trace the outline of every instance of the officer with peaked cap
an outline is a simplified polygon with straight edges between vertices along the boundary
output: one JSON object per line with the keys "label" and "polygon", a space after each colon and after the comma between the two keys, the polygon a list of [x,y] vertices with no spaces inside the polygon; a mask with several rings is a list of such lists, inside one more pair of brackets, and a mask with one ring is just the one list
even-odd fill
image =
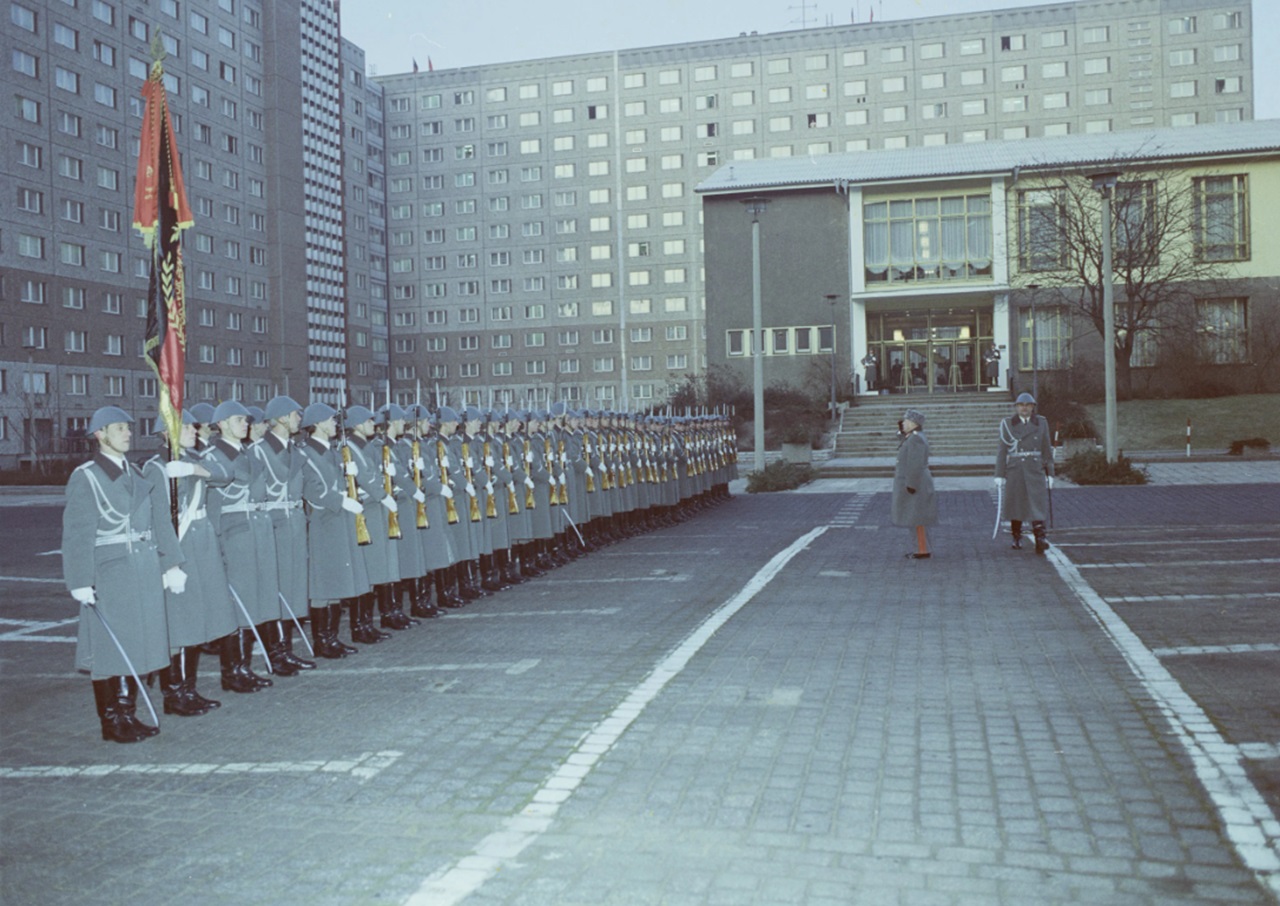
{"label": "officer with peaked cap", "polygon": [[343,658],[359,650],[338,640],[343,603],[366,594],[370,588],[363,555],[359,552],[357,520],[363,518],[364,506],[349,494],[345,469],[337,448],[337,411],[326,403],[315,402],[303,411],[299,427],[310,435],[300,446],[304,458],[303,491],[308,523],[308,589],[313,645],[316,655],[329,659]]}
{"label": "officer with peaked cap", "polygon": [[211,465],[195,450],[196,426],[190,411],[184,411],[180,438],[181,458],[170,462],[166,454],[158,454],[147,461],[143,471],[168,503],[173,487],[177,487],[178,539],[185,560],[183,569],[189,576],[182,594],[166,590],[165,599],[171,662],[160,674],[165,714],[196,717],[220,706],[220,702],[203,697],[196,689],[201,645],[224,638],[238,628],[237,610],[230,596],[224,564],[217,536],[207,517],[206,502]]}
{"label": "officer with peaked cap", "polygon": [[131,444],[133,418],[117,406],[107,406],[94,411],[87,429],[99,446],[92,460],[74,469],[66,488],[61,547],[65,585],[81,607],[76,652],[77,669],[90,672],[103,740],[132,743],[156,734],[160,730],[136,719],[136,700],[139,690],[134,670],[144,674],[170,666],[170,653],[163,592],[183,593],[187,576],[179,565],[185,562],[168,516],[167,500],[151,480],[126,460]]}
{"label": "officer with peaked cap", "polygon": [[221,543],[230,589],[240,615],[240,629],[224,638],[221,654],[222,689],[238,693],[254,693],[273,684],[271,680],[253,672],[250,665],[256,635],[264,639],[271,633],[266,624],[276,621],[280,615],[278,573],[271,521],[261,505],[267,501],[264,466],[243,446],[249,430],[250,413],[240,402],[232,400],[219,404],[212,416],[220,431],[205,454],[206,460],[220,467],[225,479],[213,467],[207,511]]}
{"label": "officer with peaked cap", "polygon": [[370,543],[360,547],[372,589],[348,605],[352,639],[357,642],[374,644],[390,637],[373,625],[374,606],[387,606],[395,584],[400,578],[397,547],[400,533],[393,526],[398,520],[398,501],[386,489],[380,442],[375,443],[375,414],[368,408],[357,404],[349,407],[344,414],[347,443],[356,471],[354,475],[360,499],[370,510],[366,514]]}
{"label": "officer with peaked cap", "polygon": [[289,396],[276,396],[261,410],[264,429],[261,439],[249,449],[262,464],[266,499],[261,508],[269,515],[275,545],[279,607],[278,618],[266,624],[265,643],[274,674],[287,677],[316,667],[314,662],[298,657],[293,650],[292,641],[298,618],[306,615],[308,597],[306,519],[303,509],[303,458],[293,438],[299,429],[303,407]]}
{"label": "officer with peaked cap", "polygon": [[1035,413],[1036,401],[1030,393],[1022,392],[1015,401],[1015,413],[1003,419],[1000,425],[995,470],[995,484],[1003,489],[1003,518],[1009,519],[1014,549],[1021,549],[1022,529],[1024,521],[1031,521],[1037,555],[1049,548],[1045,525],[1049,510],[1049,494],[1054,478],[1054,463],[1048,422]]}

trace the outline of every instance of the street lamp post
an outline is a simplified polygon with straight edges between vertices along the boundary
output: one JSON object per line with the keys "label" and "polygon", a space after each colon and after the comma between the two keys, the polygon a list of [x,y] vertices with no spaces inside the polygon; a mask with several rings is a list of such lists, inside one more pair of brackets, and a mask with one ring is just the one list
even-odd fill
{"label": "street lamp post", "polygon": [[823,294],[831,308],[831,369],[830,382],[831,397],[830,401],[832,422],[836,420],[837,413],[836,390],[836,367],[837,363],[836,350],[836,326],[835,305],[838,295],[833,293]]}
{"label": "street lamp post", "polygon": [[759,217],[764,211],[770,200],[756,196],[744,200],[744,204],[752,219],[752,335],[751,350],[753,371],[754,469],[758,472],[764,471],[764,427],[763,328],[761,274],[760,235]]}
{"label": "street lamp post", "polygon": [[1031,361],[1033,376],[1033,382],[1032,395],[1035,399],[1039,400],[1038,387],[1038,360],[1037,337],[1036,292],[1039,288],[1039,284],[1033,283],[1026,286],[1030,293]]}
{"label": "street lamp post", "polygon": [[1092,186],[1102,194],[1102,258],[1104,378],[1105,420],[1105,453],[1108,464],[1116,462],[1118,457],[1118,423],[1116,405],[1116,375],[1112,232],[1112,198],[1119,176],[1119,172],[1109,171],[1092,175]]}

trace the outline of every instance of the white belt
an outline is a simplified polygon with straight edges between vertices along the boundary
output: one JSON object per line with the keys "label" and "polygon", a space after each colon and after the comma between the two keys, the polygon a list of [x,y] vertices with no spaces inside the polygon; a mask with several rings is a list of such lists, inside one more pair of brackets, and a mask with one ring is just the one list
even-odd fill
{"label": "white belt", "polygon": [[1038,452],[1015,452],[1010,454],[1009,453],[1009,458],[1016,458],[1020,459],[1031,458],[1039,458],[1041,454]]}
{"label": "white belt", "polygon": [[262,508],[260,504],[253,502],[237,502],[221,507],[221,513],[248,513],[257,511]]}
{"label": "white belt", "polygon": [[130,544],[145,541],[150,541],[153,534],[149,531],[135,532],[131,531],[112,534],[102,535],[98,535],[95,539],[95,546],[102,546],[118,544]]}
{"label": "white belt", "polygon": [[207,518],[207,510],[205,507],[201,507],[190,514],[187,521],[192,522]]}
{"label": "white belt", "polygon": [[301,507],[301,500],[281,500],[277,501],[270,501],[263,503],[257,504],[258,509],[266,511],[281,510],[287,510]]}

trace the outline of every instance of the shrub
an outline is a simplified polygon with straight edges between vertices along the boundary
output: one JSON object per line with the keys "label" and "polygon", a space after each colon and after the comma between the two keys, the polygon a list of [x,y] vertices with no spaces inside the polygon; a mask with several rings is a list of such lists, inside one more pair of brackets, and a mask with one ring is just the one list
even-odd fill
{"label": "shrub", "polygon": [[809,464],[798,464],[779,460],[769,464],[761,471],[750,471],[747,476],[747,493],[755,493],[791,490],[814,480],[814,470]]}
{"label": "shrub", "polygon": [[1228,455],[1238,456],[1242,456],[1247,448],[1255,449],[1259,452],[1265,452],[1269,450],[1271,445],[1267,439],[1259,437],[1246,439],[1234,440],[1229,444]]}
{"label": "shrub", "polygon": [[1148,475],[1145,469],[1135,468],[1130,460],[1121,454],[1114,463],[1109,463],[1104,452],[1095,450],[1078,452],[1068,458],[1063,464],[1060,470],[1064,475],[1077,484],[1084,485],[1131,485],[1146,484]]}

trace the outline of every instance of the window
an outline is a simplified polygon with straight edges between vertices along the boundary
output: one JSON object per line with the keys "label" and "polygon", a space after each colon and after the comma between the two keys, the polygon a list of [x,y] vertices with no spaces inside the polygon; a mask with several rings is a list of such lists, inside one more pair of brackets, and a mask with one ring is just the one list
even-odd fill
{"label": "window", "polygon": [[1204,360],[1212,364],[1240,364],[1249,362],[1248,343],[1247,299],[1242,298],[1196,300],[1196,328],[1199,351]]}
{"label": "window", "polygon": [[1248,230],[1247,183],[1244,175],[1197,178],[1193,180],[1193,228],[1195,257],[1201,261],[1218,261],[1249,260],[1250,248]]}
{"label": "window", "polygon": [[1063,215],[1064,194],[1062,189],[1020,190],[1018,197],[1019,235],[1019,262],[1021,269],[1028,271],[1044,271],[1064,267],[1066,263],[1066,249],[1061,231],[1061,219]]}
{"label": "window", "polygon": [[[1037,306],[1033,324],[1030,306],[1019,310],[1019,369],[1025,371],[1038,370],[1056,370],[1069,368],[1071,364],[1071,313],[1067,306]],[[1034,346],[1031,340],[1034,332]]]}
{"label": "window", "polygon": [[1181,17],[1173,17],[1168,22],[1168,34],[1175,35],[1192,34],[1196,32],[1196,17],[1192,16],[1183,16]]}

